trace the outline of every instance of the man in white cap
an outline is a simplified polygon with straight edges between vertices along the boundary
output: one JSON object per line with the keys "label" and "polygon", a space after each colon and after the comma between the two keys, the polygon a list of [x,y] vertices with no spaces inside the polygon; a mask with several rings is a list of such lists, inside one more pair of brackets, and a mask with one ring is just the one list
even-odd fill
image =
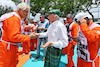
{"label": "man in white cap", "polygon": [[100,33],[100,25],[93,23],[93,21],[89,20],[88,16],[84,13],[80,13],[76,15],[75,18],[76,21],[80,27],[79,30],[78,34],[78,38],[75,38],[75,39],[77,42],[77,52],[78,54],[77,67],[99,67],[99,60],[100,62],[98,53],[99,47],[99,43],[100,35],[99,37]]}

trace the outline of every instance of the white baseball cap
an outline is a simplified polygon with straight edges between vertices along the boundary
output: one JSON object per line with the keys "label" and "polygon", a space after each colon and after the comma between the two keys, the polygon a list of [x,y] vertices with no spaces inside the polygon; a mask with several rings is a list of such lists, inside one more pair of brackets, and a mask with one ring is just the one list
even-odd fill
{"label": "white baseball cap", "polygon": [[75,17],[75,20],[78,21],[81,19],[79,18],[84,18],[89,17],[87,18],[91,17],[85,13],[81,12],[82,13],[78,13]]}
{"label": "white baseball cap", "polygon": [[37,20],[33,20],[33,22],[39,22]]}

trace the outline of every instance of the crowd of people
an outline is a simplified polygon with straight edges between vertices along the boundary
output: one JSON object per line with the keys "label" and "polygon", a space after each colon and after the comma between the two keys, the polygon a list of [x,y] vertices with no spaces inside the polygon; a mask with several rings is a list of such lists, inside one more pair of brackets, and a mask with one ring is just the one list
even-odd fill
{"label": "crowd of people", "polygon": [[[60,11],[57,9],[51,10],[48,12],[49,16],[48,15],[48,20],[45,19],[45,15],[40,15],[40,22],[34,19],[30,25],[29,21],[30,21],[27,17],[29,10],[29,6],[25,3],[21,3],[17,5],[17,9],[16,11],[5,14],[0,17],[1,26],[3,26],[2,37],[1,35],[0,44],[0,67],[16,67],[16,66],[18,62],[18,50],[19,44],[22,44],[23,52],[22,50],[22,55],[29,54],[29,58],[30,57],[33,55],[29,52],[32,51],[37,50],[37,54],[34,60],[38,59],[40,56],[40,49],[41,47],[44,48],[43,51],[43,56],[42,61],[46,61],[44,63],[44,67],[59,67],[60,60],[62,53],[63,55],[67,54],[68,64],[67,62],[66,67],[75,67],[75,66],[73,59],[74,51],[76,44],[77,46],[77,67],[99,67],[100,61],[100,59],[98,53],[99,49],[100,33],[100,25],[93,23],[93,21],[89,19],[88,15],[87,15],[84,13],[78,13],[75,17],[75,22],[73,18],[74,18],[72,14],[67,14],[66,17],[66,21],[64,18],[64,24],[59,21],[61,15]],[[24,21],[23,19],[24,17]]]}

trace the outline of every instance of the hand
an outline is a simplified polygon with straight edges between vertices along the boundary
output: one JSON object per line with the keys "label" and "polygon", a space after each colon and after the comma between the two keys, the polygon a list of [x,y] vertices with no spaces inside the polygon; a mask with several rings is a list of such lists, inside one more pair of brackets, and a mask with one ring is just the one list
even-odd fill
{"label": "hand", "polygon": [[34,33],[34,32],[30,34],[32,38],[33,39],[37,38],[39,35],[39,33]]}
{"label": "hand", "polygon": [[72,44],[71,49],[74,49],[76,47],[73,45]]}
{"label": "hand", "polygon": [[31,25],[30,27],[29,25],[27,29],[28,31],[32,29]]}
{"label": "hand", "polygon": [[41,30],[43,28],[41,27],[37,27],[38,30]]}
{"label": "hand", "polygon": [[41,34],[39,33],[35,33],[36,36],[39,36]]}
{"label": "hand", "polygon": [[53,44],[51,43],[53,42],[48,42],[43,45],[40,46],[43,48],[45,48]]}
{"label": "hand", "polygon": [[84,18],[80,18],[80,22],[81,24],[86,23],[86,20]]}
{"label": "hand", "polygon": [[47,30],[47,28],[37,27],[38,30]]}
{"label": "hand", "polygon": [[43,30],[47,30],[49,28],[43,28]]}
{"label": "hand", "polygon": [[75,37],[72,38],[77,42],[80,41]]}

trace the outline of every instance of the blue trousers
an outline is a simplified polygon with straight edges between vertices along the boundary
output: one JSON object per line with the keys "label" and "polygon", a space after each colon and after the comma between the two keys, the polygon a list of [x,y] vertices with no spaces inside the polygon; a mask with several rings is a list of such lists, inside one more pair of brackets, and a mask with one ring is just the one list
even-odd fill
{"label": "blue trousers", "polygon": [[[37,49],[37,57],[41,56],[40,55],[40,49],[41,43],[43,40],[43,45],[47,42],[47,38],[38,38],[38,42]],[[44,48],[43,51],[43,57],[45,57],[46,53],[46,49],[48,48]]]}

